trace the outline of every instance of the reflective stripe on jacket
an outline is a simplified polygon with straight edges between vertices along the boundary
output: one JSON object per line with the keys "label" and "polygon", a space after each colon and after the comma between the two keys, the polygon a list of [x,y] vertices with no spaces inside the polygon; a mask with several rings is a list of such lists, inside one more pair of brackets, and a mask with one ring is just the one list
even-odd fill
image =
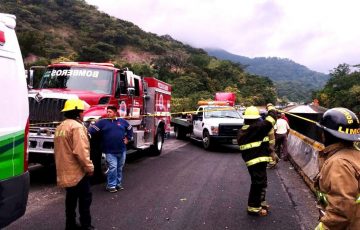
{"label": "reflective stripe on jacket", "polygon": [[250,143],[243,145],[241,145],[239,146],[240,150],[246,150],[251,148],[258,147],[264,142],[269,142],[269,137],[267,136],[261,141],[259,141]]}
{"label": "reflective stripe on jacket", "polygon": [[268,116],[265,120],[259,120],[249,125],[245,125],[239,130],[238,139],[239,148],[243,158],[247,166],[250,166],[262,162],[271,162],[270,152],[271,154],[269,134],[273,127],[275,121],[272,117]]}
{"label": "reflective stripe on jacket", "polygon": [[326,229],[322,222],[321,222],[316,226],[315,230],[327,230],[327,227]]}

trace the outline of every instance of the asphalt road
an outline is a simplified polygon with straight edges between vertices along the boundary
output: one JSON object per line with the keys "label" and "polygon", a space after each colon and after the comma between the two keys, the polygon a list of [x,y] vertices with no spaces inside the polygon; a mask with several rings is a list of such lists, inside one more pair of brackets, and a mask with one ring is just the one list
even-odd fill
{"label": "asphalt road", "polygon": [[[93,201],[91,209],[94,226],[98,229],[127,229],[131,230],[152,229],[180,229],[255,229],[280,229],[303,230],[314,229],[317,223],[317,211],[315,207],[315,198],[292,167],[289,162],[280,162],[277,169],[268,169],[268,188],[267,199],[271,206],[270,214],[266,217],[255,217],[247,215],[246,211],[250,180],[246,167],[236,148],[224,146],[214,152],[208,152],[202,149],[200,145],[170,138],[166,140],[162,156],[149,157],[138,154],[128,158],[124,173],[125,179],[124,184],[125,190],[113,194],[105,191],[103,183],[92,185]],[[34,167],[31,171],[31,188],[27,210],[25,215],[5,229],[64,229],[64,190],[55,187],[55,174],[53,168]]]}

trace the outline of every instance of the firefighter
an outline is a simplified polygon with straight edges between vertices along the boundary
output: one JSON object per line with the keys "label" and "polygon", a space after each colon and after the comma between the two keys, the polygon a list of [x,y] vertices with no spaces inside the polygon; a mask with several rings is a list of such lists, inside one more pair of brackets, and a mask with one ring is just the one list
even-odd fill
{"label": "firefighter", "polygon": [[244,115],[245,124],[239,131],[237,140],[239,145],[240,151],[248,169],[251,179],[251,185],[249,194],[247,211],[249,215],[266,216],[268,213],[269,206],[266,202],[265,199],[267,184],[267,174],[266,172],[267,164],[271,161],[269,143],[269,133],[275,124],[276,114],[274,110],[270,110],[265,120],[260,119],[260,114],[258,108],[251,106],[245,110]]}
{"label": "firefighter", "polygon": [[319,153],[319,161],[320,171],[316,179],[316,184],[318,198],[320,206],[320,222],[315,230],[341,229],[354,230],[360,229],[360,152],[354,146],[354,142],[360,140],[360,131],[359,120],[353,112],[345,108],[334,108],[325,112],[319,125],[323,130],[323,138],[325,149]]}
{"label": "firefighter", "polygon": [[[268,134],[269,138],[269,147],[271,159],[268,165],[268,168],[272,169],[275,168],[280,159],[275,152],[275,144],[276,140],[275,135],[275,131],[273,127],[269,132]],[[266,107],[267,112],[268,114],[270,110],[272,114],[277,116],[277,112],[275,108],[272,103],[268,103]]]}
{"label": "firefighter", "polygon": [[54,140],[54,151],[58,186],[66,189],[65,203],[66,229],[76,229],[80,228],[76,222],[76,208],[78,204],[79,209],[81,229],[95,229],[91,224],[90,208],[92,201],[92,194],[90,188],[90,180],[89,176],[93,176],[94,168],[93,164],[90,158],[90,147],[87,129],[82,123],[82,114],[85,108],[84,100],[76,99],[68,99],[65,103],[64,107],[62,111],[66,119],[56,128]]}

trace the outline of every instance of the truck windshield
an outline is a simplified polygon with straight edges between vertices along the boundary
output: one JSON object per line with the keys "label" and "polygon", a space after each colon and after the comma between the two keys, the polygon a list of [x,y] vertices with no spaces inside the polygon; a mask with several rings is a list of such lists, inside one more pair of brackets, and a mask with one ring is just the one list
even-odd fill
{"label": "truck windshield", "polygon": [[40,88],[56,88],[76,90],[80,90],[91,91],[97,93],[111,94],[113,72],[110,70],[106,70],[91,68],[67,67],[59,67],[55,68],[51,67],[45,72],[40,83]]}
{"label": "truck windshield", "polygon": [[240,119],[241,117],[239,113],[232,107],[209,107],[205,108],[205,115],[204,113],[205,118],[233,118]]}

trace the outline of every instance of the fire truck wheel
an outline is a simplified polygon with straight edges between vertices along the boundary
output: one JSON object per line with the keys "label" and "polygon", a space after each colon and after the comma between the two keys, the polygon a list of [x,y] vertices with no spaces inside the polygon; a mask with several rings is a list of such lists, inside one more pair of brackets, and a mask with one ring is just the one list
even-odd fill
{"label": "fire truck wheel", "polygon": [[164,140],[164,131],[160,128],[158,128],[156,134],[154,145],[151,146],[151,155],[157,156],[161,154],[162,149]]}
{"label": "fire truck wheel", "polygon": [[209,150],[212,149],[212,145],[209,132],[206,129],[203,134],[203,138],[202,140],[203,146],[205,150]]}

